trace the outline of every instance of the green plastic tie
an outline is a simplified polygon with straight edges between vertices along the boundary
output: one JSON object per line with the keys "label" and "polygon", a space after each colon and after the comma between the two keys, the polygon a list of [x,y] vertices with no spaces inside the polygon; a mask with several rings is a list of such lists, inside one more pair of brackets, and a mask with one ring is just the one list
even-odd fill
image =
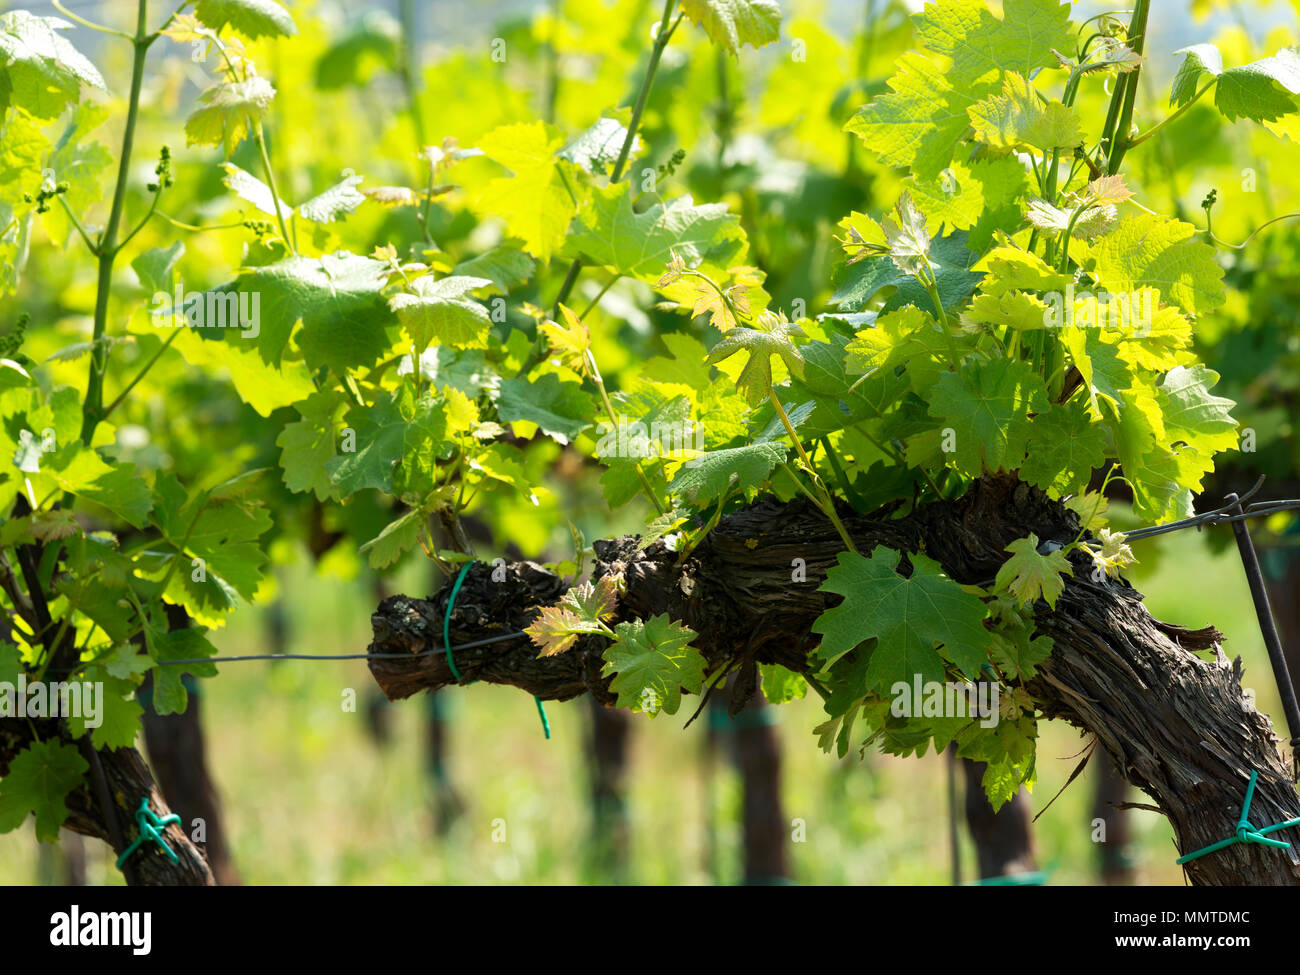
{"label": "green plastic tie", "polygon": [[458,682],[463,680],[453,658],[450,636],[450,619],[456,599],[466,574],[473,563],[468,561],[462,568],[454,583],[450,596],[444,618],[443,631],[444,647],[449,668]]}
{"label": "green plastic tie", "polygon": [[[461,682],[463,678],[454,661],[450,637],[450,620],[456,599],[468,570],[475,563],[471,562],[466,563],[459,572],[452,588],[444,617],[443,630],[444,647],[449,668],[457,681]],[[551,730],[542,699],[534,694],[535,701],[546,739],[551,739]]]}
{"label": "green plastic tie", "polygon": [[181,823],[180,817],[174,813],[160,819],[149,807],[149,798],[146,796],[141,799],[140,805],[136,812],[135,817],[139,832],[136,838],[122,853],[116,860],[116,867],[120,870],[132,854],[146,841],[151,841],[157,844],[173,864],[179,863],[179,858],[164,840],[162,832],[168,825]]}
{"label": "green plastic tie", "polygon": [[1048,884],[1051,875],[1057,870],[1058,862],[1056,858],[1039,870],[1020,872],[982,878],[962,883],[960,886],[1040,886]]}
{"label": "green plastic tie", "polygon": [[722,732],[738,731],[780,725],[780,716],[775,706],[761,708],[742,712],[732,719],[724,710],[710,709],[708,722],[712,730]]}
{"label": "green plastic tie", "polygon": [[983,878],[970,884],[974,886],[1038,886],[1045,885],[1049,876],[1047,871],[1034,871]]}
{"label": "green plastic tie", "polygon": [[1208,854],[1238,843],[1254,843],[1282,849],[1290,849],[1290,843],[1266,838],[1265,834],[1294,826],[1300,826],[1300,818],[1291,819],[1284,822],[1256,829],[1248,818],[1258,775],[1257,770],[1252,770],[1241,813],[1233,836],[1207,846],[1202,849],[1178,858],[1176,863],[1181,865]]}

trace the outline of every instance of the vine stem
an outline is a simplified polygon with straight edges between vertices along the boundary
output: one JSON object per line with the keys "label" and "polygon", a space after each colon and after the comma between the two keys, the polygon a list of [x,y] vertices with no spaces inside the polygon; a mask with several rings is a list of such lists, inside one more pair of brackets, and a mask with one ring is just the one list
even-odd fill
{"label": "vine stem", "polygon": [[1218,77],[1214,77],[1201,88],[1195,94],[1189,101],[1167,117],[1154,125],[1147,131],[1139,135],[1127,143],[1126,149],[1133,148],[1149,139],[1163,128],[1177,119],[1193,106],[1205,94],[1217,84]]}
{"label": "vine stem", "polygon": [[136,375],[119,394],[103,411],[101,419],[106,419],[123,402],[126,397],[151,369],[180,334],[180,328],[176,328],[173,332]]}
{"label": "vine stem", "polygon": [[93,319],[91,362],[83,408],[81,440],[88,445],[103,415],[103,385],[108,362],[108,350],[102,340],[106,332],[113,268],[120,249],[118,236],[124,209],[147,54],[149,48],[158,35],[147,33],[148,0],[138,0],[136,33],[131,39],[133,47],[132,77],[118,170],[109,217],[98,245],[97,291]]}
{"label": "vine stem", "polygon": [[63,208],[68,218],[87,246],[92,256],[98,256],[98,247],[90,238],[85,228],[67,203],[62,193],[56,197]]}
{"label": "vine stem", "polygon": [[[857,548],[835,510],[833,497],[828,492],[818,476],[784,408],[775,392],[769,388],[768,393],[769,399],[780,418],[804,465],[820,498],[809,495],[810,499],[817,505],[832,523],[848,550],[857,554]],[[802,488],[796,477],[796,483]]]}
{"label": "vine stem", "polygon": [[[1111,135],[1111,140],[1108,146],[1107,173],[1111,175],[1118,173],[1120,165],[1126,152],[1132,145],[1128,138],[1128,130],[1131,125],[1141,69],[1140,64],[1131,71],[1123,75],[1126,84],[1117,87],[1115,95],[1120,96],[1122,89],[1122,101],[1117,124]],[[1126,38],[1135,55],[1142,56],[1145,45],[1150,0],[1135,0],[1134,10]],[[1116,103],[1112,99],[1112,110]]]}
{"label": "vine stem", "polygon": [[917,276],[934,304],[939,325],[944,333],[948,350],[951,368],[954,372],[958,370],[958,365],[961,355],[949,325],[949,321],[937,288],[937,278],[933,270],[927,263],[928,274]]}
{"label": "vine stem", "polygon": [[[618,429],[619,421],[593,355],[589,349],[585,353],[587,366],[597,387],[604,406],[615,431]],[[654,506],[660,515],[665,514],[665,509],[653,489],[640,466],[639,459],[635,458],[637,462],[634,467],[644,493]]]}
{"label": "vine stem", "polygon": [[58,0],[51,0],[53,6],[61,13],[77,24],[92,30],[109,35],[120,37],[127,40],[136,40],[132,36],[123,31],[101,25],[83,18],[69,10]]}
{"label": "vine stem", "polygon": [[254,124],[253,133],[263,167],[272,196],[278,224],[286,246],[293,255],[297,257],[297,250],[294,242],[291,238],[284,219],[282,201],[277,187],[275,175],[267,147],[263,128],[260,121]]}
{"label": "vine stem", "polygon": [[[611,184],[616,184],[622,180],[627,163],[662,55],[681,20],[681,15],[673,22],[672,15],[677,0],[665,0],[664,8],[645,73],[643,77],[625,136],[611,176]],[[582,258],[575,258],[570,266],[555,302],[554,314],[558,314],[558,306],[567,300],[583,266]]]}

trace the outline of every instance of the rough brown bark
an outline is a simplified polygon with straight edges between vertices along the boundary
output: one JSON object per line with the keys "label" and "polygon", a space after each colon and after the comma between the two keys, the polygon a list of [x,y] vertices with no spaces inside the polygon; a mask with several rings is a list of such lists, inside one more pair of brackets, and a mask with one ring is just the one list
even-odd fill
{"label": "rough brown bark", "polygon": [[[136,836],[135,814],[142,797],[149,796],[150,808],[162,819],[171,812],[139,753],[133,748],[93,750],[87,737],[73,743],[92,767],[84,782],[64,800],[69,812],[64,829],[104,840],[119,855]],[[123,866],[124,877],[129,885],[212,885],[216,884],[205,857],[178,824],[171,824],[163,831],[168,844],[178,859],[174,864],[154,843],[141,846]],[[72,667],[77,655],[72,631],[67,632],[62,644],[56,646],[50,638],[52,624],[43,592],[36,582],[33,567],[40,562],[40,549],[20,546],[19,559],[29,589],[26,595],[19,589],[7,560],[0,552],[0,578],[16,607],[34,622],[51,656],[56,671]],[[66,738],[64,723],[58,719],[0,718],[0,779],[8,774],[10,762],[32,742]],[[0,640],[7,640],[7,631],[0,629]],[[20,498],[19,515],[26,503]],[[105,806],[113,806],[111,814],[106,814]]]}
{"label": "rough brown bark", "polygon": [[[1220,634],[1211,627],[1195,631],[1155,621],[1126,581],[1093,581],[1082,556],[1053,612],[1039,604],[1038,627],[1054,639],[1055,650],[1029,688],[1045,716],[1061,718],[1096,736],[1130,783],[1148,794],[1171,821],[1179,851],[1193,851],[1232,834],[1251,769],[1261,774],[1250,817],[1257,827],[1300,816],[1300,800],[1279,754],[1271,722],[1244,699],[1238,675],[1219,649]],[[619,604],[623,619],[666,613],[697,631],[696,645],[714,668],[743,657],[805,671],[813,620],[840,598],[817,590],[844,545],[824,518],[806,504],[766,499],[724,518],[683,563],[658,543],[640,552],[631,538],[596,542],[597,574],[623,572],[627,589]],[[846,527],[863,553],[881,544],[907,552],[924,551],[961,584],[990,581],[1006,558],[1005,545],[1032,532],[1040,539],[1069,543],[1079,530],[1073,513],[1011,477],[980,479],[960,500],[931,503],[901,518],[886,510],[868,518],[844,511]],[[463,679],[515,685],[546,699],[568,699],[587,692],[606,702],[611,696],[600,670],[604,638],[588,637],[566,653],[540,660],[526,636],[455,654]],[[520,630],[564,592],[565,582],[539,565],[525,562],[510,565],[493,581],[493,567],[479,564],[469,570],[451,619],[452,641],[457,644]],[[440,648],[447,590],[426,601],[398,595],[382,602],[373,618],[372,653],[418,652]],[[1195,884],[1291,884],[1300,882],[1300,854],[1239,843],[1188,864],[1188,877]],[[371,659],[371,672],[391,700],[455,683],[443,653],[427,653],[409,660]],[[791,582],[792,560],[803,559],[807,581]],[[1282,840],[1300,840],[1300,829],[1273,834]]]}
{"label": "rough brown bark", "polygon": [[[203,853],[178,824],[170,824],[163,834],[178,860],[174,865],[155,844],[146,844],[136,851],[123,867],[128,884],[150,886],[172,885],[183,886],[215,885],[215,881]],[[134,748],[98,751],[124,845],[128,845],[136,837],[135,813],[143,796],[149,796],[151,809],[161,818],[169,814],[171,810],[138,752]],[[113,846],[115,854],[122,852],[122,846],[113,845],[106,819],[88,775],[85,783],[68,796],[66,801],[70,814],[63,827],[77,833],[103,840]],[[57,720],[0,718],[0,777],[7,774],[9,762],[32,740],[33,728],[42,740],[60,737]]]}

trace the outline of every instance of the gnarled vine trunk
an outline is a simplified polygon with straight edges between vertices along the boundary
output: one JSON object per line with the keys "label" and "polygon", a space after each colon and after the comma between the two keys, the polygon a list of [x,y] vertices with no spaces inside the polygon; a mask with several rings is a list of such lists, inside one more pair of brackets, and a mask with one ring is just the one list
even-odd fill
{"label": "gnarled vine trunk", "polygon": [[[99,750],[98,754],[119,835],[116,839],[112,836],[105,813],[98,799],[93,770],[85,782],[66,798],[69,816],[63,825],[65,829],[106,841],[118,855],[137,835],[135,815],[142,797],[148,796],[150,807],[160,819],[172,812],[139,753],[133,748]],[[150,886],[212,886],[215,881],[204,854],[191,840],[180,824],[171,824],[163,831],[166,842],[178,859],[174,864],[154,843],[143,844],[124,865],[123,871],[128,884]],[[33,727],[42,740],[60,737],[57,719],[0,719],[0,776],[7,774],[10,761],[33,740]]]}
{"label": "gnarled vine trunk", "polygon": [[[1130,783],[1148,794],[1172,823],[1179,852],[1189,852],[1232,835],[1251,770],[1260,772],[1250,818],[1257,827],[1300,816],[1300,800],[1279,754],[1271,722],[1244,698],[1238,674],[1219,649],[1220,634],[1213,627],[1191,630],[1153,620],[1136,591],[1123,580],[1092,581],[1082,555],[1054,611],[1039,603],[1038,625],[1054,639],[1054,652],[1028,687],[1041,711],[1094,734]],[[682,563],[659,542],[640,552],[631,537],[597,542],[597,575],[623,572],[627,586],[618,610],[624,619],[667,613],[699,633],[693,643],[714,667],[739,659],[774,662],[802,672],[818,637],[809,630],[816,617],[841,598],[818,590],[843,545],[824,517],[805,503],[764,500],[724,518]],[[961,584],[988,583],[1006,558],[1005,545],[1030,533],[1067,544],[1079,531],[1075,515],[1035,490],[1006,475],[980,479],[961,499],[928,504],[901,518],[886,510],[866,518],[845,510],[843,520],[863,553],[881,544],[907,552],[923,551]],[[462,680],[511,684],[546,699],[566,700],[588,692],[607,704],[614,700],[600,671],[604,639],[593,635],[563,654],[541,659],[526,636],[455,653]],[[521,561],[496,570],[480,563],[468,571],[449,623],[454,645],[509,633],[527,626],[539,606],[553,604],[565,591],[566,582],[537,564]],[[1291,884],[1300,882],[1300,856],[1294,851],[1238,843],[1187,864],[1188,877],[1197,884]],[[399,595],[382,602],[373,618],[372,653],[420,652],[439,648],[448,590],[427,601]],[[442,652],[405,659],[371,659],[370,670],[390,700],[456,683]],[[793,560],[803,560],[807,581],[791,582]],[[1277,839],[1300,841],[1300,828],[1273,833]]]}

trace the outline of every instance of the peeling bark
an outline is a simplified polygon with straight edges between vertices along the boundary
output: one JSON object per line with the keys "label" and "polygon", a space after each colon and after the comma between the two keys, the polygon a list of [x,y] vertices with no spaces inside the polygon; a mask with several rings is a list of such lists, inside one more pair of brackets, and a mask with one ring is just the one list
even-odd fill
{"label": "peeling bark", "polygon": [[[1244,698],[1238,676],[1218,647],[1221,636],[1213,627],[1191,630],[1153,620],[1135,589],[1123,581],[1092,582],[1082,555],[1054,611],[1039,603],[1038,627],[1054,639],[1055,650],[1029,688],[1044,715],[1062,719],[1096,736],[1130,783],[1147,793],[1172,822],[1179,853],[1194,850],[1232,835],[1251,769],[1261,774],[1250,817],[1257,827],[1300,816],[1300,804],[1270,721]],[[632,538],[596,542],[597,575],[623,572],[627,588],[618,608],[624,620],[665,612],[698,632],[695,644],[714,669],[742,656],[803,671],[818,637],[809,630],[815,618],[841,598],[818,589],[843,546],[830,524],[807,504],[766,499],[724,518],[682,563],[659,542],[640,552]],[[862,553],[882,544],[907,552],[923,551],[960,584],[988,583],[1005,560],[1007,543],[1031,533],[1068,544],[1079,531],[1074,514],[1011,476],[984,477],[962,499],[932,503],[900,518],[890,507],[865,518],[844,509],[843,521]],[[600,671],[604,638],[588,636],[566,653],[540,660],[526,636],[455,653],[463,682],[478,680],[516,686],[545,699],[566,700],[588,692],[606,704],[613,698]],[[493,578],[493,567],[476,563],[467,574],[450,621],[453,644],[506,634],[526,627],[541,606],[553,604],[565,590],[564,581],[535,563],[517,561]],[[383,601],[373,617],[372,654],[438,650],[449,593],[446,588],[427,601],[399,595]],[[1189,863],[1187,877],[1196,884],[1292,884],[1300,882],[1300,856],[1294,851],[1239,844]],[[443,653],[427,653],[409,660],[371,659],[371,672],[390,700],[456,683]],[[804,559],[806,582],[791,582],[792,559]],[[1300,842],[1300,828],[1273,834],[1281,839]]]}

